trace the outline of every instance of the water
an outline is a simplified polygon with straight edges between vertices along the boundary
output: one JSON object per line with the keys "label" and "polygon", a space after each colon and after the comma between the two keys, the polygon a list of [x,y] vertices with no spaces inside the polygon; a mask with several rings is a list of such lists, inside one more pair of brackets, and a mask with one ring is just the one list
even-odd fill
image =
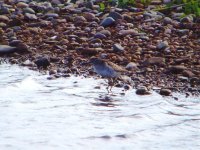
{"label": "water", "polygon": [[[121,89],[114,88],[115,96],[111,96],[112,100],[106,102],[102,97],[106,97],[106,91],[104,85],[104,80],[95,80],[91,78],[78,77],[62,78],[54,80],[46,80],[46,75],[13,65],[5,64],[0,64],[0,150],[33,150],[37,149],[60,150],[68,149],[73,150],[83,149],[92,150],[128,150],[132,149],[141,150],[151,150],[155,149],[162,150],[166,149],[175,150],[196,150],[200,148],[200,107],[199,98],[191,97],[188,99],[179,94],[179,101],[169,98],[165,98],[155,93],[150,96],[140,96],[136,95],[134,89],[127,91],[125,95],[120,95]],[[101,85],[101,89],[94,89],[94,87]]]}

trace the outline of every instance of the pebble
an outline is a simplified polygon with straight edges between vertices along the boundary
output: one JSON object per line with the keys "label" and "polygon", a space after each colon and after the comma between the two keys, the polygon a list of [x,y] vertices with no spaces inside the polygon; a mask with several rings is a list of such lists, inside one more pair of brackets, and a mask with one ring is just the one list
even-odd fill
{"label": "pebble", "polygon": [[124,47],[123,47],[119,44],[114,44],[113,47],[113,51],[116,52],[123,52],[124,51]]}
{"label": "pebble", "polygon": [[35,14],[25,13],[25,19],[30,20],[37,20],[37,16]]}
{"label": "pebble", "polygon": [[136,89],[136,94],[141,95],[147,95],[151,94],[145,86],[141,86]]}
{"label": "pebble", "polygon": [[96,33],[94,36],[94,38],[105,39],[106,39],[106,36],[104,34],[100,33]]}
{"label": "pebble", "polygon": [[108,17],[103,20],[101,20],[103,21],[99,24],[104,27],[112,26],[115,22],[115,21],[112,17]]}
{"label": "pebble", "polygon": [[167,48],[169,46],[167,41],[160,41],[159,43],[158,41],[157,48],[157,49],[161,50]]}
{"label": "pebble", "polygon": [[137,31],[133,29],[130,29],[126,30],[121,30],[119,31],[119,35],[123,36],[132,35],[138,35],[138,31]]}
{"label": "pebble", "polygon": [[8,17],[4,15],[0,15],[0,22],[4,22],[5,23],[9,22],[9,18]]}
{"label": "pebble", "polygon": [[188,69],[184,66],[180,65],[174,65],[176,66],[172,66],[168,68],[168,72],[175,74],[180,74],[181,73],[185,70],[186,70]]}
{"label": "pebble", "polygon": [[138,69],[137,65],[138,66],[136,63],[132,62],[131,62],[127,64],[125,68],[128,70],[134,70]]}
{"label": "pebble", "polygon": [[172,91],[169,89],[161,89],[160,91],[160,95],[167,96],[171,96],[172,95]]}
{"label": "pebble", "polygon": [[171,18],[167,17],[166,16],[163,20],[163,22],[165,25],[170,24],[172,24],[173,20]]}
{"label": "pebble", "polygon": [[147,59],[142,63],[146,66],[153,65],[155,65],[161,66],[165,65],[165,58],[161,57],[152,57]]}
{"label": "pebble", "polygon": [[26,7],[28,8],[24,8],[23,11],[24,13],[35,14],[35,12],[32,8]]}
{"label": "pebble", "polygon": [[28,4],[27,4],[23,2],[19,2],[18,4],[17,2],[17,6],[16,4],[17,8],[24,8],[28,7]]}
{"label": "pebble", "polygon": [[39,56],[41,57],[38,57],[34,63],[36,64],[38,68],[42,68],[41,67],[45,69],[50,65],[50,63],[47,57]]}

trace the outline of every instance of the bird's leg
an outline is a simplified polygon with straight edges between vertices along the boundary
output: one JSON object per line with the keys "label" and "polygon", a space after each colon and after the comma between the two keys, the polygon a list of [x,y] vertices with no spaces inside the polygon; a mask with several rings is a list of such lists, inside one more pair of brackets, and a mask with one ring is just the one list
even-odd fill
{"label": "bird's leg", "polygon": [[112,93],[112,88],[115,84],[115,79],[111,78],[112,79],[108,80],[109,82],[108,83],[108,87],[110,87],[109,91]]}

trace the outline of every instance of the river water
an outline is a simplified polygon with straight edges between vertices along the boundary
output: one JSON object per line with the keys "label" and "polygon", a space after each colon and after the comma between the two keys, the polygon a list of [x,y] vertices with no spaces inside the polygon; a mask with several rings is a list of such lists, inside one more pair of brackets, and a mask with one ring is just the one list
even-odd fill
{"label": "river water", "polygon": [[[200,102],[199,98],[195,97],[186,98],[180,94],[175,95],[180,99],[177,101],[172,98],[163,97],[155,93],[149,96],[137,96],[134,89],[127,91],[125,95],[121,95],[121,88],[113,88],[114,95],[109,96],[111,100],[105,100],[107,93],[105,89],[104,80],[96,80],[92,78],[78,77],[61,78],[54,80],[46,80],[47,76],[15,65],[1,64],[0,67],[0,150],[34,150],[38,148],[48,150],[76,150],[81,149],[94,150],[151,150],[155,149],[162,150],[166,149],[175,150],[196,150],[200,148]],[[102,88],[94,88],[99,85]]]}

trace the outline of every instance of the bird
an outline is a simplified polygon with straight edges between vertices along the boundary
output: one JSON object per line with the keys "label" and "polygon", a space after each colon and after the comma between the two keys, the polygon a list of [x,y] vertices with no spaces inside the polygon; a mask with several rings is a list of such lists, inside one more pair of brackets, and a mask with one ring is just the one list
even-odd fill
{"label": "bird", "polygon": [[95,72],[101,76],[108,79],[108,84],[107,91],[110,92],[111,92],[112,88],[115,84],[118,77],[120,77],[121,73],[128,72],[126,69],[109,61],[104,60],[96,57],[92,57],[90,60],[90,62],[93,66]]}

